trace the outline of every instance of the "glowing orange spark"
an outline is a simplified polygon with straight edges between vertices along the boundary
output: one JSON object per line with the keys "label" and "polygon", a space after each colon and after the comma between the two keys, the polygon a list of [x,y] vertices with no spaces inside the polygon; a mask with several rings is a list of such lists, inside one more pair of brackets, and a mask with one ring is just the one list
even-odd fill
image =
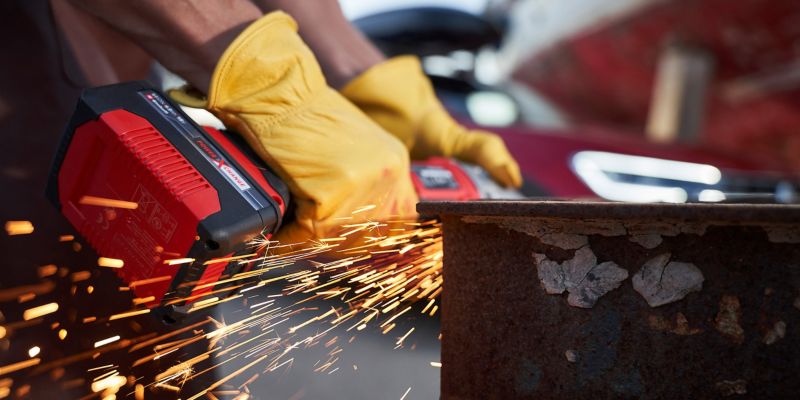
{"label": "glowing orange spark", "polygon": [[0,375],[16,371],[36,365],[40,363],[40,359],[35,358],[32,359],[13,364],[1,367],[0,368]]}
{"label": "glowing orange spark", "polygon": [[139,315],[145,314],[150,312],[150,309],[143,309],[139,310],[136,310],[128,312],[113,315],[108,319],[111,320],[115,320],[129,317]]}
{"label": "glowing orange spark", "polygon": [[50,303],[40,306],[36,307],[26,310],[23,314],[23,320],[27,321],[49,314],[54,312],[58,310],[58,303]]}
{"label": "glowing orange spark", "polygon": [[134,202],[130,202],[126,201],[110,199],[101,198],[90,196],[83,196],[78,200],[78,204],[89,205],[111,207],[127,209],[133,210],[138,208],[138,204]]}
{"label": "glowing orange spark", "polygon": [[94,344],[94,348],[97,348],[102,346],[119,340],[121,336],[117,335],[97,342]]}
{"label": "glowing orange spark", "polygon": [[7,221],[5,225],[5,229],[9,235],[16,235],[29,234],[33,232],[34,228],[30,221]]}
{"label": "glowing orange spark", "polygon": [[102,267],[117,268],[121,268],[125,265],[124,264],[123,260],[111,258],[101,257],[98,260],[98,265]]}

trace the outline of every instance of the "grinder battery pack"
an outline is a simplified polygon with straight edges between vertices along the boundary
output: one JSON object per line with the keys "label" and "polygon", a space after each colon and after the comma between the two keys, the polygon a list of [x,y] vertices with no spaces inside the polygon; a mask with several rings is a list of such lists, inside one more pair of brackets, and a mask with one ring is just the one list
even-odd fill
{"label": "grinder battery pack", "polygon": [[[228,297],[239,283],[233,277],[258,266],[230,258],[254,253],[254,248],[247,244],[255,238],[268,238],[279,229],[290,205],[290,195],[287,187],[237,134],[198,126],[170,99],[145,80],[118,84],[84,90],[62,136],[47,184],[46,195],[101,256],[123,260],[116,272],[154,314],[168,324],[180,323],[196,313],[205,299]],[[423,162],[411,162],[411,177],[420,200],[463,200],[521,197],[516,191],[501,188],[479,167],[443,158],[433,158]],[[103,200],[92,202],[81,201],[88,197]]]}

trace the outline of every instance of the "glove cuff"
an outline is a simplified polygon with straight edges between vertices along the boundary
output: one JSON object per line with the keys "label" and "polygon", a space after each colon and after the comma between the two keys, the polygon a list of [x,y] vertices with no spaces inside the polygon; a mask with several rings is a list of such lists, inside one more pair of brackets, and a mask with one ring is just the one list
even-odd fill
{"label": "glove cuff", "polygon": [[[416,56],[399,56],[376,65],[349,82],[340,92],[391,134],[401,140],[412,153],[413,158],[419,151],[414,150],[419,146],[420,130],[432,114],[446,114],[435,94],[432,84],[424,74],[420,61]],[[416,149],[425,152],[431,149]]]}
{"label": "glove cuff", "polygon": [[384,92],[380,89],[388,82],[395,80],[407,81],[418,76],[424,77],[423,69],[417,56],[410,55],[402,55],[387,60],[373,66],[353,79],[344,86],[340,91],[344,96],[356,104],[359,100],[366,101],[370,101],[372,96]]}

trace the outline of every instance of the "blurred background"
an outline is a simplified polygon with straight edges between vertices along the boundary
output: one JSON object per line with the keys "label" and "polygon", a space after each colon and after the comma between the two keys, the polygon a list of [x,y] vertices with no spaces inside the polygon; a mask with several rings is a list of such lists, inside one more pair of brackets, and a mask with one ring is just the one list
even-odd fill
{"label": "blurred background", "polygon": [[[384,1],[340,0],[343,11],[386,55],[417,54],[450,113],[466,124],[491,128],[505,139],[526,176],[525,195],[539,197],[602,198],[623,201],[712,202],[767,202],[790,203],[799,201],[796,174],[800,167],[800,118],[797,113],[800,90],[800,4],[791,1],[651,0],[494,0]],[[150,76],[167,88],[181,83],[161,77],[158,67]],[[210,125],[222,125],[197,112],[192,115]]]}
{"label": "blurred background", "polygon": [[[800,197],[800,2],[791,0],[383,0],[339,0],[345,14],[388,56],[412,53],[420,56],[441,100],[456,118],[468,126],[483,126],[501,135],[521,167],[526,180],[523,192],[530,197],[597,198],[622,201],[799,203]],[[0,136],[0,221],[32,221],[36,234],[0,237],[3,266],[0,289],[41,284],[36,268],[47,265],[92,271],[96,291],[92,298],[84,294],[89,283],[71,284],[67,275],[57,278],[66,281],[45,294],[57,301],[69,299],[70,335],[61,343],[54,332],[31,328],[0,337],[0,366],[26,357],[28,348],[40,345],[43,357],[56,358],[88,349],[94,341],[109,336],[109,327],[77,323],[90,314],[110,314],[130,304],[130,294],[119,294],[115,275],[96,269],[96,253],[82,242],[57,243],[59,235],[79,235],[42,196],[56,144],[82,88],[146,78],[165,88],[180,85],[180,80],[154,63],[145,53],[100,22],[72,7],[66,0],[0,1]],[[438,360],[438,316],[414,322],[418,328],[415,346],[394,350],[394,338],[366,331],[348,353],[347,368],[352,380],[311,372],[307,366],[255,382],[260,398],[375,398],[375,392],[397,399],[411,386],[407,399],[438,397],[438,370],[429,363]],[[8,296],[0,298],[0,324],[22,320],[22,312],[30,305]],[[46,375],[30,380],[56,396],[81,397],[86,385],[67,388]],[[91,360],[75,364],[59,382],[80,378]],[[199,110],[187,110],[200,123],[219,127],[219,121]],[[170,329],[143,317],[139,329],[166,332]],[[317,354],[303,353],[310,364],[319,358]],[[230,374],[238,366],[232,363],[223,370]],[[12,396],[25,397],[27,392],[12,392]],[[218,317],[234,311],[216,310]]]}

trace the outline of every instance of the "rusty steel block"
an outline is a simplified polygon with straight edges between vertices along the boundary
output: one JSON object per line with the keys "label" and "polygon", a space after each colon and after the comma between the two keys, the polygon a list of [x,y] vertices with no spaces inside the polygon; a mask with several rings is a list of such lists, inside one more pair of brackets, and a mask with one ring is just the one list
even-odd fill
{"label": "rusty steel block", "polygon": [[707,205],[635,204],[544,201],[421,202],[416,209],[422,214],[443,216],[445,286],[442,297],[442,346],[441,399],[602,399],[625,398],[679,399],[688,398],[796,398],[800,392],[800,206],[759,205]]}

